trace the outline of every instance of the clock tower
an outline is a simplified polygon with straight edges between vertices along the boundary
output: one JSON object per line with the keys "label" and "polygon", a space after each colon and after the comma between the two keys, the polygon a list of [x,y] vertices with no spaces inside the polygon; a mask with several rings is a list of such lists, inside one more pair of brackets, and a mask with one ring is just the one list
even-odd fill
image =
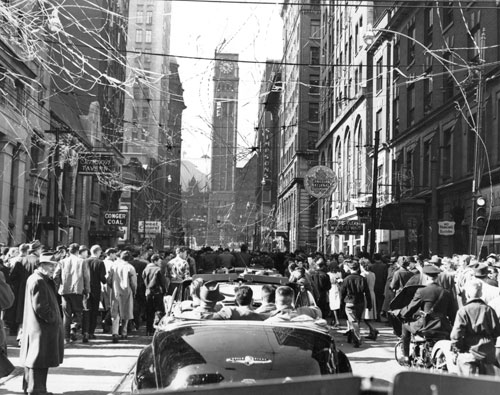
{"label": "clock tower", "polygon": [[235,193],[234,189],[235,183],[236,162],[238,99],[239,70],[238,65],[238,54],[224,53],[215,53],[215,66],[213,82],[214,87],[211,146],[211,189],[209,197],[207,245],[221,245],[226,246],[231,240],[231,236],[234,232],[232,228],[232,217],[234,213]]}

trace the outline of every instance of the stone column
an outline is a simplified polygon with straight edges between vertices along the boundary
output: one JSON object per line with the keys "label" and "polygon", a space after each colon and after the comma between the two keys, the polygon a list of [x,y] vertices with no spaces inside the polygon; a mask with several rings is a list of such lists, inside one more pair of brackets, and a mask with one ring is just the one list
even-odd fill
{"label": "stone column", "polygon": [[0,141],[0,242],[8,246],[9,238],[9,218],[10,196],[12,177],[12,159],[14,146],[9,141]]}
{"label": "stone column", "polygon": [[13,238],[14,245],[17,245],[25,241],[24,224],[24,214],[28,212],[25,206],[25,195],[26,179],[29,175],[29,169],[26,171],[27,152],[22,148],[20,148],[12,163],[13,167],[13,177],[12,181],[14,192],[12,197],[14,201],[14,206],[12,214],[12,219],[14,223]]}

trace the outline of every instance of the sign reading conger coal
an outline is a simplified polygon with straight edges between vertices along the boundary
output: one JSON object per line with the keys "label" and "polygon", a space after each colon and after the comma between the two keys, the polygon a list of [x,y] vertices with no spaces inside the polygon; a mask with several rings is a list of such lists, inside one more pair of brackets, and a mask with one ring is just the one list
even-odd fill
{"label": "sign reading conger coal", "polygon": [[110,174],[113,172],[115,165],[114,155],[95,153],[80,153],[78,163],[78,173],[81,175]]}
{"label": "sign reading conger coal", "polygon": [[327,197],[333,193],[337,187],[338,179],[334,171],[328,167],[319,165],[321,166],[315,166],[308,170],[304,178],[304,186],[309,195],[313,196],[317,198],[323,198]]}
{"label": "sign reading conger coal", "polygon": [[104,215],[104,220],[106,225],[110,225],[125,226],[127,225],[128,213],[129,212],[105,212]]}

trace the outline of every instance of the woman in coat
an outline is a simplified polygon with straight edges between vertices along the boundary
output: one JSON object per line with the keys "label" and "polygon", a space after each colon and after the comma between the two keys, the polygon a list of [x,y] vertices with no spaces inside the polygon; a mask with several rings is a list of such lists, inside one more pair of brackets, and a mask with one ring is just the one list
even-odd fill
{"label": "woman in coat", "polygon": [[127,338],[127,327],[128,321],[134,318],[133,309],[134,296],[137,290],[137,275],[135,269],[129,262],[132,258],[131,254],[127,251],[123,251],[118,259],[113,263],[108,276],[107,282],[111,289],[111,307],[112,329],[112,337],[114,343],[118,343],[120,323],[122,326],[121,338]]}
{"label": "woman in coat", "polygon": [[23,383],[23,390],[29,394],[47,394],[46,383],[49,368],[58,366],[62,363],[64,354],[64,338],[63,325],[57,300],[55,286],[52,279],[56,264],[50,257],[42,257],[33,274],[27,279],[24,303],[23,334],[21,345],[20,360],[25,367],[25,371]]}

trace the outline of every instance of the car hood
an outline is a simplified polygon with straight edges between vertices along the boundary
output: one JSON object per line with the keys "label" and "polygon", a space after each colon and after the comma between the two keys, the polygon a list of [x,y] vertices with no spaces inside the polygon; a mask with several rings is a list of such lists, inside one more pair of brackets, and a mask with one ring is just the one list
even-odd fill
{"label": "car hood", "polygon": [[264,379],[306,376],[334,373],[336,362],[334,345],[328,334],[303,328],[295,328],[287,326],[277,326],[244,322],[243,324],[226,323],[193,325],[180,327],[157,333],[153,339],[153,353],[157,383],[160,388],[176,389],[191,386],[224,382],[251,382]]}

